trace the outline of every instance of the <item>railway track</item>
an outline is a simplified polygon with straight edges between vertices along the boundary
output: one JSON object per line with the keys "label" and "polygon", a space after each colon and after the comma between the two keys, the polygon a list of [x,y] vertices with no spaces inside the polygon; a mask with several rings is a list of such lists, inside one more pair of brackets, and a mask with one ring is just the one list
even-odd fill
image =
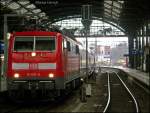
{"label": "railway track", "polygon": [[132,93],[123,81],[118,74],[119,73],[113,72],[107,72],[108,82],[107,80],[108,92],[108,98],[107,103],[103,111],[103,113],[108,112],[130,112],[139,113],[139,108],[136,100],[133,94]]}
{"label": "railway track", "polygon": [[22,102],[22,101],[20,102],[19,100],[19,103],[13,101],[13,102],[9,104],[9,103],[4,104],[6,105],[0,104],[1,105],[0,108],[0,113],[8,113],[15,112],[19,113],[28,112],[28,113],[33,112],[42,112],[40,113],[48,112],[46,113],[51,112],[62,112],[60,111],[64,112],[66,109],[66,113],[68,108],[68,111],[70,106],[68,105],[67,107],[67,104],[73,102],[71,101],[75,100],[75,93],[76,95],[75,91],[73,92],[71,92],[73,93],[69,95],[65,95],[60,97],[56,100],[46,101],[34,100],[30,100]]}
{"label": "railway track", "polygon": [[[10,100],[9,99],[5,99],[5,102],[3,99],[0,103],[0,113],[10,113],[15,111],[21,108],[21,105],[19,104],[14,103]],[[5,97],[4,96],[4,98],[5,98]],[[1,98],[0,97],[0,99],[1,99]]]}
{"label": "railway track", "polygon": [[[136,86],[128,77],[119,71],[117,70],[109,69],[105,69],[102,73],[98,75],[96,81],[91,80],[90,83],[91,83],[93,88],[91,97],[87,97],[87,102],[85,103],[81,103],[79,99],[79,90],[76,91],[68,97],[63,99],[58,101],[44,102],[36,102],[35,104],[30,100],[24,104],[16,104],[10,103],[10,101],[4,99],[2,103],[1,101],[0,108],[0,112],[21,112],[19,113],[26,112],[94,112],[104,112],[102,113],[109,112],[121,113],[123,112],[132,113],[145,112],[149,112],[149,95],[145,94],[144,90],[143,90],[139,87]],[[129,87],[128,89],[127,87],[126,89],[126,85]],[[136,99],[138,100],[138,105],[136,100]],[[129,89],[129,88],[130,88],[130,92]]]}

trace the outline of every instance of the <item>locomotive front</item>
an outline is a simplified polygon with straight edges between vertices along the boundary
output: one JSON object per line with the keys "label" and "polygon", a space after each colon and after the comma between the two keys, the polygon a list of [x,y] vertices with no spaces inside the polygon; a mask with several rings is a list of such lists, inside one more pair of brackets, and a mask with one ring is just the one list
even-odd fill
{"label": "locomotive front", "polygon": [[8,57],[7,77],[8,81],[8,90],[17,90],[21,88],[30,90],[31,89],[55,89],[53,88],[59,89],[63,88],[63,83],[59,82],[63,79],[63,73],[61,69],[61,46],[57,46],[62,44],[58,41],[62,39],[58,37],[58,33],[52,32],[46,32],[36,31],[34,32],[17,32],[13,34],[12,35],[9,42]]}

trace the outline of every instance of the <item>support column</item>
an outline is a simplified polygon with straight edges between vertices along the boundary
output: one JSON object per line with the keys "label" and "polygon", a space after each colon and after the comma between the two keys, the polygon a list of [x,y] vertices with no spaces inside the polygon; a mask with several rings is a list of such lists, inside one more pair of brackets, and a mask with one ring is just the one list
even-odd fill
{"label": "support column", "polygon": [[8,17],[15,17],[19,15],[15,14],[5,14],[4,17],[4,26],[3,24],[4,28],[4,32],[3,36],[4,40],[4,63],[3,67],[4,65],[3,70],[3,75],[1,76],[0,83],[1,84],[0,89],[2,91],[6,91],[7,89],[7,81],[6,74],[7,68],[8,54],[8,39],[10,38],[10,34],[8,32],[8,25],[7,21]]}
{"label": "support column", "polygon": [[148,37],[149,39],[148,34],[148,21],[146,24],[146,45],[148,46],[149,45],[148,42]]}
{"label": "support column", "polygon": [[[139,42],[138,40],[139,44],[138,43],[139,46],[138,51],[142,50],[141,49],[141,31],[140,29],[138,36]],[[138,54],[138,60],[139,64],[138,62],[139,66],[138,64],[138,70],[141,65],[141,56],[142,55]]]}
{"label": "support column", "polygon": [[136,39],[137,38],[133,37],[133,49],[132,54],[134,61],[134,68],[138,67],[137,66],[137,61],[136,63],[137,58],[136,55],[137,57],[136,52]]}
{"label": "support column", "polygon": [[144,44],[145,33],[144,30],[144,24],[142,27],[142,42],[141,51],[140,52],[142,60],[141,58],[142,61],[141,62],[142,66],[141,64],[142,68],[142,71],[144,71],[144,54],[143,54],[145,42]]}
{"label": "support column", "polygon": [[131,36],[130,35],[128,39],[129,49],[129,66],[130,68],[134,68],[134,57],[132,53],[133,49],[133,37]]}
{"label": "support column", "polygon": [[[139,32],[137,32],[138,36],[137,34],[137,50],[139,51],[140,50],[140,46],[139,41],[140,41]],[[139,63],[140,59],[140,55],[138,53],[137,58],[137,62],[138,60],[137,65],[137,67],[140,67],[140,61]]]}
{"label": "support column", "polygon": [[[134,55],[135,59],[135,64],[136,64],[135,68],[137,69],[138,65],[139,67],[139,62],[137,62],[138,60],[138,55]],[[136,42],[135,49],[138,50],[138,35],[135,39],[135,44]]]}
{"label": "support column", "polygon": [[150,59],[150,35],[149,37],[150,33],[149,32],[150,28],[148,28],[149,26],[148,27],[148,22],[147,20],[146,27],[146,46],[149,50],[147,50],[148,53],[146,55],[146,72],[149,72],[150,74],[150,64],[149,66]]}

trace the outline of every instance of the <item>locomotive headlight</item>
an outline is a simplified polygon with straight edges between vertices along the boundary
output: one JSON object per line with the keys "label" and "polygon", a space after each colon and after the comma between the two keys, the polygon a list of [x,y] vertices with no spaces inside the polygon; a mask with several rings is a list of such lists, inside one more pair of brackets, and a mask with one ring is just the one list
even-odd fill
{"label": "locomotive headlight", "polygon": [[32,57],[36,56],[36,54],[37,53],[33,52],[31,54]]}
{"label": "locomotive headlight", "polygon": [[48,78],[53,78],[54,76],[53,72],[52,74],[51,72],[48,76],[50,77]]}
{"label": "locomotive headlight", "polygon": [[14,78],[19,78],[19,74],[17,73],[15,73],[14,76]]}

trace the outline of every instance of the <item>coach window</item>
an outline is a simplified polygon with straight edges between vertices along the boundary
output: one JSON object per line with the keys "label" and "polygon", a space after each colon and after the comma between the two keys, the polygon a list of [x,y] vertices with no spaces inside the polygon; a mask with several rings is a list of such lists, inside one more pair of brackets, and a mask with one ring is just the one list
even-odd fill
{"label": "coach window", "polygon": [[67,47],[68,51],[71,51],[71,45],[69,41],[67,41]]}
{"label": "coach window", "polygon": [[63,41],[63,48],[66,49],[67,47],[67,42],[65,38]]}
{"label": "coach window", "polygon": [[36,37],[36,38],[35,50],[39,51],[37,50],[42,51],[54,51],[56,47],[54,46],[56,45],[55,42],[55,38],[53,37]]}
{"label": "coach window", "polygon": [[72,45],[73,49],[72,47],[73,51],[73,53],[77,54],[76,53],[76,45],[74,44]]}
{"label": "coach window", "polygon": [[76,54],[79,54],[79,48],[77,44],[76,47]]}

